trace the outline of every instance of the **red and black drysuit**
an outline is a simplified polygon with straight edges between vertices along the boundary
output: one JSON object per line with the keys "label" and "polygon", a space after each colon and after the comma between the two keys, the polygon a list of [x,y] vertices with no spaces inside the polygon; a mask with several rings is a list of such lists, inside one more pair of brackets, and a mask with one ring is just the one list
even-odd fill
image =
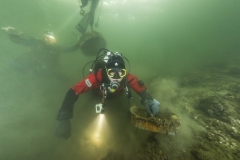
{"label": "red and black drysuit", "polygon": [[[107,84],[111,83],[107,76],[105,72],[101,69],[96,72],[97,73],[92,73],[88,75],[85,79],[82,80],[70,89],[67,93],[62,104],[61,108],[58,113],[57,118],[57,120],[69,119],[73,117],[73,108],[74,104],[77,100],[80,94],[82,94],[88,91],[93,90],[100,92],[98,93],[102,93],[102,92],[100,88],[103,83]],[[139,81],[137,77],[131,74],[127,74],[127,76],[122,80],[119,88],[113,93],[108,92],[106,96],[118,95],[118,94],[123,92],[125,87],[126,87],[127,85],[128,89],[132,89],[143,99],[147,98],[148,97],[152,97],[147,93],[146,88],[147,88],[143,83],[142,81]]]}

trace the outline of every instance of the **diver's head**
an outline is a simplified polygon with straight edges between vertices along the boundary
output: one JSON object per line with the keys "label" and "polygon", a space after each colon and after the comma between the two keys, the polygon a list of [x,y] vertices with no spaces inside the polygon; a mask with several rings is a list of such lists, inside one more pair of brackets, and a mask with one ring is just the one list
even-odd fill
{"label": "diver's head", "polygon": [[121,54],[116,52],[108,55],[108,58],[106,62],[106,69],[107,75],[110,81],[110,89],[112,89],[113,93],[120,85],[120,83],[122,80],[126,75],[126,73],[125,64]]}

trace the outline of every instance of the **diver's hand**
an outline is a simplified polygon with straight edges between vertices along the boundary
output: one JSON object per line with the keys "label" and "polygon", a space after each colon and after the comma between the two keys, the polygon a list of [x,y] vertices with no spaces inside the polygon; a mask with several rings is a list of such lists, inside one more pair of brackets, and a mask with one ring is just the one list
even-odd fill
{"label": "diver's hand", "polygon": [[10,26],[6,27],[2,27],[1,29],[5,30],[7,32],[11,35],[17,35],[18,36],[23,34],[24,33],[17,30],[17,29]]}
{"label": "diver's hand", "polygon": [[154,115],[158,113],[159,111],[159,106],[160,104],[157,100],[153,99],[147,99],[149,98],[145,99],[143,102],[143,105],[146,109],[147,111],[150,115]]}
{"label": "diver's hand", "polygon": [[55,131],[55,135],[64,139],[68,139],[71,135],[71,124],[69,119],[64,119],[66,120],[60,120]]}
{"label": "diver's hand", "polygon": [[4,31],[14,30],[16,29],[10,26],[7,27],[3,27],[0,29],[6,30]]}

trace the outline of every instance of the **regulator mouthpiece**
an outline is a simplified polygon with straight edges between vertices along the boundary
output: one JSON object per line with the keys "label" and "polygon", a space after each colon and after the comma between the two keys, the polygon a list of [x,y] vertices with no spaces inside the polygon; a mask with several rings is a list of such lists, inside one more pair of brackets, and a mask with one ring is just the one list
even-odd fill
{"label": "regulator mouthpiece", "polygon": [[108,88],[111,93],[113,93],[120,87],[120,83],[116,81],[112,81],[114,82],[110,82],[110,86]]}

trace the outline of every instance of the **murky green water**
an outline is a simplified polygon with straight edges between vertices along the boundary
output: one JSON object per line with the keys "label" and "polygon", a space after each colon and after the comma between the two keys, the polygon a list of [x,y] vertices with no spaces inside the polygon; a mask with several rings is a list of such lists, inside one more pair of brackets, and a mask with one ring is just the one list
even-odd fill
{"label": "murky green water", "polygon": [[[117,102],[118,106],[112,107],[107,115],[100,135],[95,134],[97,118],[93,108],[99,99],[93,100],[91,96],[87,94],[81,96],[75,106],[74,115],[72,122],[72,137],[68,140],[62,140],[54,136],[54,132],[57,122],[55,118],[67,90],[82,78],[82,66],[96,57],[86,57],[79,51],[59,55],[58,61],[61,67],[60,73],[63,77],[50,74],[46,76],[37,73],[28,66],[29,72],[24,72],[26,68],[15,70],[22,67],[19,59],[30,61],[37,58],[31,55],[31,49],[11,42],[6,32],[0,30],[0,111],[0,159],[94,159],[100,159],[106,155],[109,149],[119,150],[129,155],[134,152],[147,137],[148,133],[132,128],[127,110],[128,104],[125,97],[109,103],[114,106]],[[96,12],[96,20],[99,16],[99,27],[94,29],[103,34],[107,42],[107,48],[113,51],[119,51],[130,60],[132,73],[136,75],[149,86],[152,81],[158,77],[179,76],[203,67],[214,65],[235,65],[239,62],[234,58],[240,54],[240,30],[240,1],[212,0],[195,1],[189,0],[180,1],[174,0],[105,0],[101,0]],[[0,27],[11,26],[33,37],[41,39],[43,34],[47,29],[54,32],[58,44],[62,46],[71,46],[77,42],[77,35],[81,35],[75,28],[81,18],[79,14],[79,0],[26,0],[22,1],[6,0],[0,0]],[[138,98],[136,94],[132,103],[138,103]],[[101,3],[102,7],[99,15]]]}

